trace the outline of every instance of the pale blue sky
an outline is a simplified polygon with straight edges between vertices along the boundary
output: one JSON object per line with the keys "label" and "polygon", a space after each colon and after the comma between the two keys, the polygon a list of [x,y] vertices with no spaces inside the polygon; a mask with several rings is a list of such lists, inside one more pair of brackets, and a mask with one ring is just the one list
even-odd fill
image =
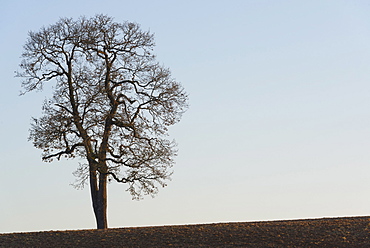
{"label": "pale blue sky", "polygon": [[64,161],[48,164],[41,161],[40,152],[27,141],[30,117],[40,115],[42,102],[49,92],[33,93],[20,97],[20,78],[14,78],[28,31],[38,31],[41,26],[53,24],[61,17],[91,16],[97,13],[107,14],[119,21],[129,20],[140,23],[143,29],[154,31],[157,45],[156,53],[160,62],[171,68],[174,77],[183,84],[190,96],[190,108],[179,124],[170,129],[171,134],[178,142],[179,154],[172,181],[154,199],[147,197],[141,201],[132,201],[124,185],[111,183],[108,190],[108,211],[109,227],[116,227],[200,223],[370,215],[370,2],[357,0],[306,0],[246,0],[128,1],[124,0],[86,1],[49,1],[3,0],[0,12],[1,81],[0,86],[0,149],[1,153],[0,208],[0,232],[9,232],[95,228],[89,189],[77,190],[68,185],[74,182],[73,172],[78,161]]}

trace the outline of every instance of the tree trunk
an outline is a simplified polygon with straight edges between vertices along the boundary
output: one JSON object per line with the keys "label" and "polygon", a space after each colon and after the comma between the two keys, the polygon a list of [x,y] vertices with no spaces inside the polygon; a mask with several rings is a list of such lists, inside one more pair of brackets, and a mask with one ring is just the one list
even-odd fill
{"label": "tree trunk", "polygon": [[105,174],[100,174],[99,172],[99,179],[96,171],[90,171],[90,185],[92,201],[93,208],[96,220],[97,225],[97,229],[106,229],[108,228],[107,217],[107,175]]}

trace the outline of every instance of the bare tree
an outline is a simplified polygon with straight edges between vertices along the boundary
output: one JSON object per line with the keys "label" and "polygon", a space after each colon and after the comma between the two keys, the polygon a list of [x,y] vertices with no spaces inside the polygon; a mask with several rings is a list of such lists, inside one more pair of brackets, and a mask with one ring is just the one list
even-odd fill
{"label": "bare tree", "polygon": [[165,180],[169,180],[176,153],[175,143],[167,139],[168,126],[175,124],[187,108],[187,95],[180,84],[172,78],[169,70],[158,64],[152,52],[154,45],[153,35],[140,29],[138,24],[128,22],[120,23],[114,22],[112,18],[105,15],[97,15],[91,18],[81,17],[77,20],[65,18],[60,19],[56,24],[41,28],[39,32],[30,32],[22,55],[21,70],[17,75],[23,78],[23,94],[35,90],[42,90],[43,85],[49,81],[54,82],[54,95],[43,103],[43,115],[39,118],[33,118],[29,139],[33,141],[34,146],[43,150],[42,159],[49,162],[55,159],[80,157],[87,162],[80,164],[75,173],[81,185],[89,181],[93,208],[98,229],[104,229],[108,226],[106,217],[107,203],[107,182],[111,180],[128,184],[128,190],[134,198],[139,198],[144,194],[155,195],[159,186],[166,186]]}

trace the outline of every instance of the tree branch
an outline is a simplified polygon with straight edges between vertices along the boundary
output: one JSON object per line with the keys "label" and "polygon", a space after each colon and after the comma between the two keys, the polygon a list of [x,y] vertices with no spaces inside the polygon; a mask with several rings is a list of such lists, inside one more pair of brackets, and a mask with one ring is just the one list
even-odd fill
{"label": "tree branch", "polygon": [[66,150],[59,152],[55,154],[53,154],[46,156],[42,157],[43,160],[47,160],[52,158],[56,156],[59,161],[61,157],[63,154],[72,154],[75,149],[80,146],[84,146],[84,144],[82,143],[78,143],[73,145],[69,148],[68,146],[66,149]]}
{"label": "tree branch", "polygon": [[122,183],[126,183],[130,182],[133,183],[134,181],[133,179],[129,179],[125,178],[120,179],[112,172],[108,172],[104,174],[109,175],[111,175],[114,179],[115,180],[118,182]]}

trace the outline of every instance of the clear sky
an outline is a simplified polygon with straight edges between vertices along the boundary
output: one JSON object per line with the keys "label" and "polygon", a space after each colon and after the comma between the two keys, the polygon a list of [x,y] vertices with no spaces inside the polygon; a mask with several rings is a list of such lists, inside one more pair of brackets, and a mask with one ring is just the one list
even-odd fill
{"label": "clear sky", "polygon": [[188,0],[184,1],[146,0],[135,1],[117,0],[75,0],[53,1],[3,0],[0,9],[0,68],[1,72],[0,93],[0,172],[0,232],[8,232],[96,228],[88,189],[76,190],[70,185],[75,179],[72,174],[79,161],[62,161],[49,164],[41,162],[41,151],[33,147],[27,140],[31,116],[40,116],[41,103],[50,92],[31,93],[19,97],[20,79],[14,77],[28,32],[54,23],[61,17],[91,16],[98,13],[110,15],[120,22],[126,20],[139,22],[144,30],[155,32],[158,61],[171,68],[174,77],[183,84],[190,96],[190,107],[180,123],[170,129],[171,135],[178,143],[179,154],[172,181],[154,198],[147,197],[141,201],[132,201],[125,185],[112,183],[108,189],[108,211],[109,227],[116,227],[307,218],[370,215],[370,2],[366,0],[301,0]]}

